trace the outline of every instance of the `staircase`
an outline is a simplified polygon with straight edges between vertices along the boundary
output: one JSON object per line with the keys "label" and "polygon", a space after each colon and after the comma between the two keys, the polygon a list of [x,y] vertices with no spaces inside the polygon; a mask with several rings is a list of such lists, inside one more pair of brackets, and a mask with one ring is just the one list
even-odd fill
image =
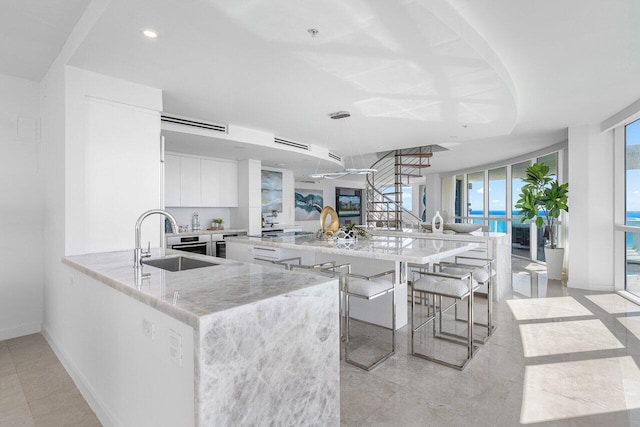
{"label": "staircase", "polygon": [[411,178],[420,178],[424,169],[430,167],[429,161],[433,154],[430,146],[389,151],[371,166],[376,172],[367,175],[366,183],[367,205],[367,225],[375,227],[382,227],[390,229],[417,228],[422,221],[419,217],[413,214],[410,206],[405,208],[402,204],[402,186],[410,183]]}

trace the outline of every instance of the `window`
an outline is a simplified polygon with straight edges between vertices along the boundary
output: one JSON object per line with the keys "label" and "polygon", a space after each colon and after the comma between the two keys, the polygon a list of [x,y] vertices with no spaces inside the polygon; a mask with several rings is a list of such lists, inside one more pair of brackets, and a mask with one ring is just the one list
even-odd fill
{"label": "window", "polygon": [[467,198],[468,216],[478,216],[480,217],[484,216],[484,172],[478,172],[467,175],[468,196]]}
{"label": "window", "polygon": [[[503,167],[495,169],[489,170],[488,174],[489,180],[489,210],[488,208],[489,217],[497,217],[506,218],[506,167]],[[491,220],[489,223],[490,230],[496,232],[506,232],[506,221]]]}
{"label": "window", "polygon": [[633,226],[640,226],[640,119],[626,126],[625,131],[625,158],[626,180],[626,210],[625,221],[626,225]]}
{"label": "window", "polygon": [[528,258],[531,258],[530,247],[530,227],[528,223],[522,223],[521,219],[515,206],[519,198],[522,186],[524,185],[523,180],[526,176],[526,169],[531,165],[531,161],[525,161],[511,166],[512,198],[511,204],[512,216],[512,254]]}
{"label": "window", "polygon": [[625,128],[625,224],[630,227],[639,227],[638,232],[626,232],[625,235],[625,289],[634,294],[640,296],[640,119],[629,124]]}

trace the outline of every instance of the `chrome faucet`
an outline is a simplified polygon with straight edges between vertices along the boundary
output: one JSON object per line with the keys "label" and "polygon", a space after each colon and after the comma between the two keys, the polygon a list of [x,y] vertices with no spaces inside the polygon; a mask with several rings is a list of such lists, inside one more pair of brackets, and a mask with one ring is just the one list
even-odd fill
{"label": "chrome faucet", "polygon": [[141,226],[144,220],[149,216],[153,214],[159,214],[165,216],[170,222],[174,233],[178,235],[179,231],[175,218],[169,213],[160,209],[155,209],[144,212],[138,219],[135,225],[135,238],[134,261],[134,268],[137,268],[141,266],[143,258],[147,258],[151,256],[149,247],[147,251],[143,251],[141,247]]}

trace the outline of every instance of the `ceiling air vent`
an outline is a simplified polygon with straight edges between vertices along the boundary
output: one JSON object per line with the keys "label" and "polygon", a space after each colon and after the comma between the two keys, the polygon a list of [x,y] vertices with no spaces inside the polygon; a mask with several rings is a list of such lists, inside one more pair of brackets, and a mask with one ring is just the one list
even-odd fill
{"label": "ceiling air vent", "polygon": [[339,162],[342,162],[342,158],[339,156],[333,153],[329,152],[328,156],[332,159],[333,159]]}
{"label": "ceiling air vent", "polygon": [[285,145],[290,147],[304,150],[309,151],[310,149],[308,145],[288,140],[276,137],[275,136],[274,141],[277,144]]}
{"label": "ceiling air vent", "polygon": [[228,132],[227,125],[208,122],[197,120],[175,115],[161,114],[161,121],[163,122],[187,126],[195,128],[211,130],[213,131],[226,133]]}

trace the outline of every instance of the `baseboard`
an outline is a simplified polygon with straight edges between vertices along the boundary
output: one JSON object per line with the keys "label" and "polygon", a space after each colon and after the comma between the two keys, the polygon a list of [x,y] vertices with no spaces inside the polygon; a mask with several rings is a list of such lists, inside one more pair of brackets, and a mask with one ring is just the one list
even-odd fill
{"label": "baseboard", "polygon": [[42,323],[33,323],[31,324],[23,325],[16,327],[0,330],[0,341],[2,341],[27,335],[29,335],[41,332],[42,327]]}
{"label": "baseboard", "polygon": [[103,426],[107,427],[123,425],[111,411],[109,411],[104,403],[98,396],[83,374],[79,371],[72,360],[62,348],[56,344],[55,340],[44,325],[42,327],[42,334],[45,338],[56,355],[74,382],[76,386],[95,414]]}
{"label": "baseboard", "polygon": [[568,288],[579,289],[588,291],[601,292],[609,292],[614,293],[615,289],[613,285],[612,284],[608,285],[595,285],[583,286],[579,285],[577,286],[570,282],[566,284]]}

